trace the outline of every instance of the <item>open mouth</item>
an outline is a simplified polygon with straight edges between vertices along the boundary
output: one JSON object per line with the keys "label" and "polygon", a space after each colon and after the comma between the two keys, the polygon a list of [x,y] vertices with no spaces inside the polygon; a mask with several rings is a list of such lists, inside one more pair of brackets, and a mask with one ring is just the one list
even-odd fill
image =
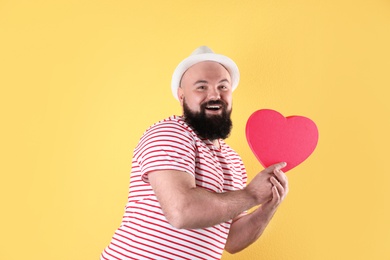
{"label": "open mouth", "polygon": [[210,105],[205,107],[207,110],[213,111],[217,111],[223,107],[220,105]]}

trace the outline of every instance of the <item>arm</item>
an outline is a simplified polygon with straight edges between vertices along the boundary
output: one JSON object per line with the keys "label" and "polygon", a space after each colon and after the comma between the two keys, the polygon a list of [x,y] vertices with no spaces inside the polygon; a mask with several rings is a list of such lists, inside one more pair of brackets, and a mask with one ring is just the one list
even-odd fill
{"label": "arm", "polygon": [[148,174],[149,181],[161,205],[163,211],[170,224],[177,228],[181,228],[190,229],[208,227],[233,219],[243,212],[255,206],[270,200],[272,196],[272,185],[270,181],[274,170],[284,167],[283,163],[272,166],[260,172],[245,189],[236,191],[221,193],[210,192],[202,188],[196,187],[194,177],[187,173],[170,170],[155,171]]}
{"label": "arm", "polygon": [[274,186],[272,188],[272,199],[263,204],[252,213],[239,218],[232,223],[225,249],[230,253],[236,253],[242,250],[257,240],[261,235],[272,218],[281,202],[284,200],[288,192],[288,181],[286,176],[281,170],[275,170],[275,177],[271,178],[271,181]]}

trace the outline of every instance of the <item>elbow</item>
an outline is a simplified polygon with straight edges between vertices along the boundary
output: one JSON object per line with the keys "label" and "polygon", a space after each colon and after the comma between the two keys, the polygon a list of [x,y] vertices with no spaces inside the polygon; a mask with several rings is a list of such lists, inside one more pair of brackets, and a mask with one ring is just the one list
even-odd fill
{"label": "elbow", "polygon": [[230,245],[227,243],[225,246],[225,251],[226,251],[230,254],[235,254],[243,250],[243,248],[240,248]]}
{"label": "elbow", "polygon": [[170,225],[177,229],[190,229],[186,224],[182,222],[175,219],[176,220],[171,221],[167,221],[171,224]]}
{"label": "elbow", "polygon": [[186,224],[183,219],[183,217],[179,214],[166,214],[167,221],[168,221],[170,225],[177,229],[184,229],[186,228]]}
{"label": "elbow", "polygon": [[229,235],[226,242],[224,250],[228,252],[230,254],[234,254],[238,253],[242,251],[249,246],[253,242],[249,242],[236,237],[231,234],[229,234]]}
{"label": "elbow", "polygon": [[178,208],[173,208],[169,210],[169,211],[165,213],[165,216],[167,220],[170,225],[177,229],[189,229],[194,228],[191,224],[191,217],[186,215],[186,209],[182,207],[176,207]]}

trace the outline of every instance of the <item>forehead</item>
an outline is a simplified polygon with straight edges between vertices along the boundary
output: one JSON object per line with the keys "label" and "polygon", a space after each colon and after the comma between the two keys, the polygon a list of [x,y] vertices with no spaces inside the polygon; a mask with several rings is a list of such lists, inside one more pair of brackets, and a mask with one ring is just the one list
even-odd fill
{"label": "forehead", "polygon": [[228,79],[230,83],[231,81],[230,75],[226,68],[219,63],[218,62],[210,61],[204,61],[191,66],[183,75],[182,80],[191,79],[207,78],[210,79],[219,79],[221,78]]}

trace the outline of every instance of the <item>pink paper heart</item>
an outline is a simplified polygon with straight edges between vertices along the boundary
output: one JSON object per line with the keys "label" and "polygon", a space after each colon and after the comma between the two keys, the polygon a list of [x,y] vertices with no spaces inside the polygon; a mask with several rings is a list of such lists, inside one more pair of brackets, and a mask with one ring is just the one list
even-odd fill
{"label": "pink paper heart", "polygon": [[266,109],[255,111],[249,118],[246,125],[246,137],[249,145],[255,155],[261,164],[266,167],[279,162],[286,162],[287,166],[281,170],[286,172],[295,167],[307,159],[315,149],[318,141],[318,130],[316,125],[311,119],[301,116],[293,116],[285,117],[277,111]]}

